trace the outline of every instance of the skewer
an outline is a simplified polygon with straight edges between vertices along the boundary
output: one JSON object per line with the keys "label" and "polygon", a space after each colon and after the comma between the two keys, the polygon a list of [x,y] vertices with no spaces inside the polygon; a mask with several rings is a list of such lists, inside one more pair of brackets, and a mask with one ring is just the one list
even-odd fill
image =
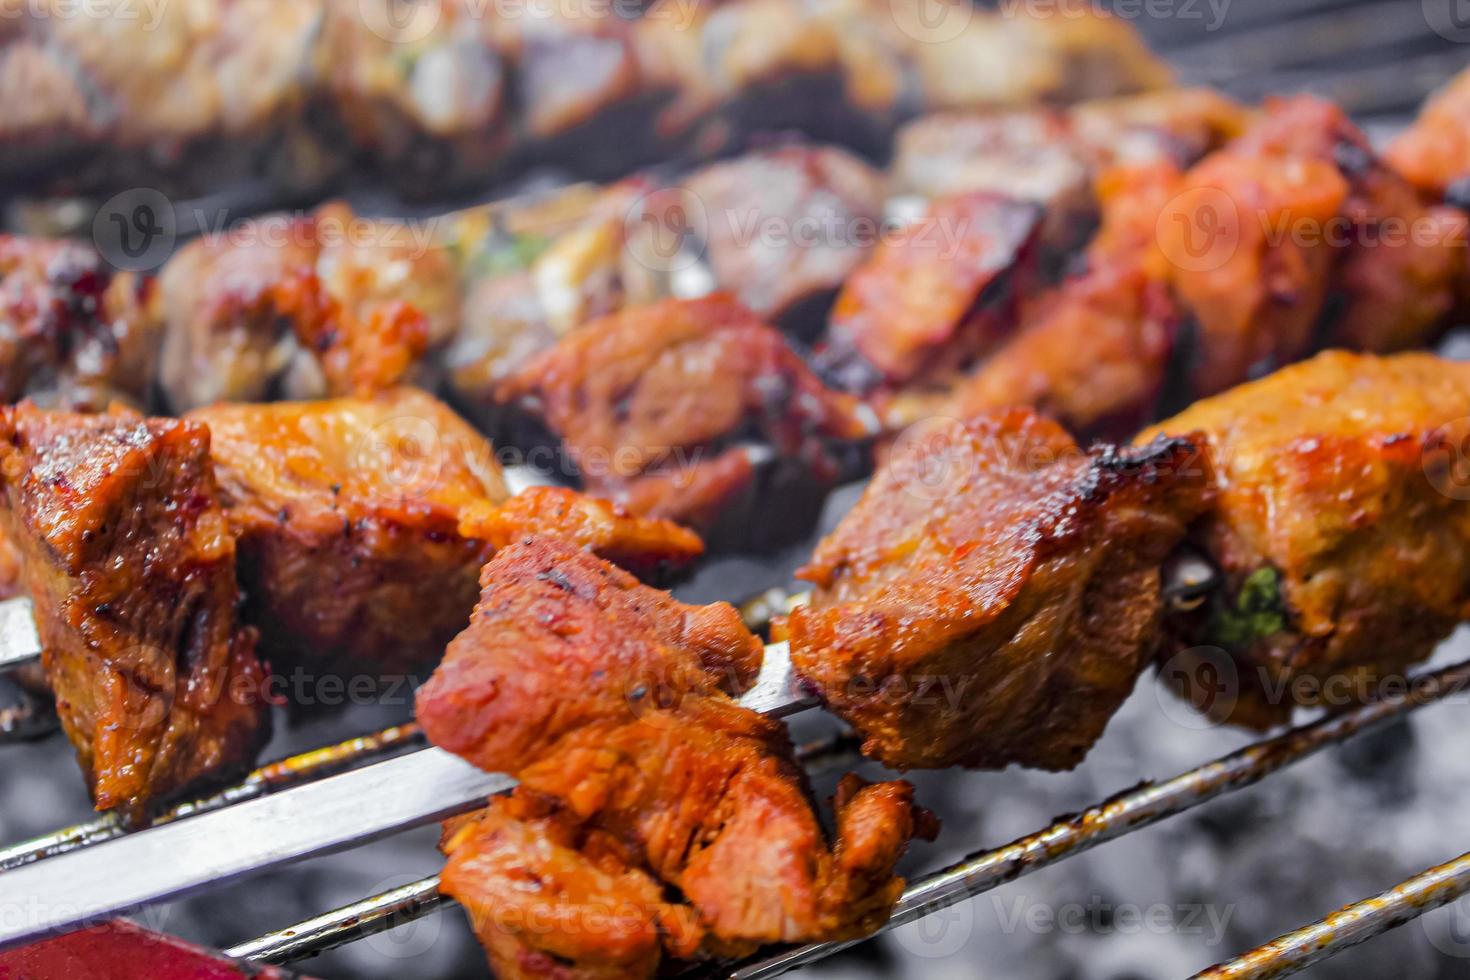
{"label": "skewer", "polygon": [[[284,964],[312,957],[365,937],[381,933],[458,903],[438,892],[439,876],[433,875],[229,948],[225,953],[232,957],[270,964]],[[796,753],[798,761],[811,772],[829,769],[848,763],[858,754],[859,742],[854,736],[842,735],[799,746]]]}
{"label": "skewer", "polygon": [[[904,893],[891,918],[876,935],[994,889],[1033,872],[1257,782],[1326,748],[1470,688],[1469,661],[1418,676],[1401,694],[1335,714],[1246,747],[1159,784],[1145,783],[1000,848],[975,854],[915,881]],[[437,877],[430,877],[324,914],[228,949],[229,955],[280,965],[322,953],[358,938],[383,932],[454,904],[436,894]],[[729,980],[762,980],[811,963],[863,940],[849,942],[813,944],[781,951],[747,961],[728,974]],[[1463,858],[1466,889],[1470,889],[1470,857]],[[1362,934],[1357,943],[1378,933]]]}
{"label": "skewer", "polygon": [[[298,861],[377,840],[403,830],[443,820],[482,806],[487,798],[512,788],[516,781],[505,775],[485,772],[438,748],[428,748],[347,772],[228,805],[196,820],[178,820],[136,832],[90,840],[7,871],[0,901],[0,949],[70,930],[154,903],[208,891]],[[778,718],[804,710],[817,702],[794,679],[786,643],[768,644],[757,682],[738,700],[743,707]]]}
{"label": "skewer", "polygon": [[[391,727],[261,766],[239,783],[204,797],[179,804],[154,817],[154,826],[218,810],[224,807],[319,778],[423,744],[425,740],[416,723]],[[36,861],[123,836],[127,831],[113,813],[0,849],[0,871],[7,871]]]}
{"label": "skewer", "polygon": [[1236,958],[1196,974],[1194,980],[1264,980],[1292,975],[1361,943],[1405,924],[1470,892],[1470,852],[1445,864],[1429,869],[1378,895],[1349,905],[1322,919],[1281,936]]}

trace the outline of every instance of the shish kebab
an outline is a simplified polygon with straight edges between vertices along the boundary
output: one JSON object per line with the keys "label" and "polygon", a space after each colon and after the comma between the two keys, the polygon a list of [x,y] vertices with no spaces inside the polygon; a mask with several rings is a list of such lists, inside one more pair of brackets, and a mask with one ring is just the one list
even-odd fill
{"label": "shish kebab", "polygon": [[[820,601],[813,614],[822,617],[833,611],[875,624],[895,584],[920,607],[942,612],[949,604],[957,616],[947,628],[942,617],[922,627],[923,617],[896,633],[865,628],[848,636],[862,656],[964,656],[955,666],[974,680],[996,669],[1004,679],[1010,669],[1050,662],[1053,671],[1042,681],[1020,685],[987,684],[987,697],[961,700],[950,714],[900,694],[889,699],[874,696],[886,686],[864,687],[867,707],[879,711],[876,717],[836,697],[830,673],[818,681],[830,703],[862,729],[881,757],[911,765],[1000,764],[1008,760],[1063,767],[1073,766],[1102,726],[1090,722],[1076,728],[1077,711],[1105,721],[1117,690],[1126,691],[1145,664],[1160,636],[1159,566],[1190,524],[1207,531],[1213,521],[1246,531],[1252,518],[1232,510],[1231,495],[1254,493],[1251,472],[1230,474],[1219,504],[1211,504],[1213,473],[1230,462],[1229,456],[1197,455],[1190,434],[1146,443],[1131,451],[1097,448],[1084,455],[1052,424],[1013,413],[976,421],[954,445],[973,466],[961,470],[966,480],[978,480],[1006,490],[999,495],[965,492],[975,486],[968,482],[940,500],[942,513],[933,515],[934,501],[922,498],[918,504],[936,547],[957,550],[922,553],[887,569],[852,565],[859,579],[835,605]],[[1383,360],[1332,353],[1222,397],[1259,405],[1284,397],[1293,405],[1305,391],[1308,398],[1340,398],[1351,404],[1379,406],[1380,415],[1361,414],[1339,436],[1350,455],[1386,467],[1388,483],[1363,489],[1375,500],[1400,502],[1359,532],[1365,556],[1392,555],[1396,532],[1440,523],[1439,513],[1450,517],[1449,529],[1462,523],[1465,501],[1437,491],[1434,468],[1418,455],[1433,447],[1443,425],[1470,409],[1470,386],[1464,382],[1465,367],[1414,354]],[[518,643],[502,643],[504,630],[520,631],[558,622],[551,609],[562,603],[581,604],[590,598],[571,571],[581,565],[605,570],[596,575],[623,575],[588,555],[537,539],[501,551],[483,573],[482,611],[450,649],[450,658],[420,699],[420,718],[434,740],[484,762],[480,740],[485,735],[514,740],[517,727],[530,722],[496,715],[494,711],[535,711],[540,699],[511,697],[488,715],[482,713],[498,702],[473,694],[474,687],[501,677],[534,687],[548,681],[537,680],[536,653],[547,642],[517,633]],[[1409,617],[1451,625],[1464,611],[1465,596],[1449,597],[1450,608],[1439,607],[1436,595],[1399,594],[1381,605],[1390,623]],[[852,534],[873,539],[877,557],[892,551],[895,536],[909,533],[902,511],[896,524],[876,526],[859,512],[829,547],[852,547]],[[852,671],[855,661],[838,631],[836,643],[796,627],[792,635],[811,669],[815,657],[828,656],[832,671]],[[655,700],[644,710],[625,691],[613,702],[631,726],[648,723],[644,711],[680,710],[688,681],[677,672],[653,678],[672,687],[672,701]],[[1041,641],[1103,622],[1118,626],[1057,658],[1026,657],[1030,642]],[[1260,438],[1305,452],[1309,443],[1328,438],[1313,421],[1276,432],[1267,412],[1255,426]],[[999,710],[1002,689],[1021,699],[1007,716],[1018,729],[991,739],[971,727],[985,717],[970,712]],[[778,647],[763,667],[761,688],[779,684],[785,690],[771,708],[783,712],[799,705],[781,666]],[[472,824],[451,848],[469,848],[448,888],[463,888],[464,862],[484,853]],[[1376,630],[1353,627],[1330,649],[1361,654]],[[528,616],[502,604],[529,586],[544,612]],[[1426,635],[1382,663],[1385,669],[1423,654],[1434,638]],[[179,841],[187,848],[188,832],[165,826],[136,836],[138,841]],[[889,463],[887,490],[902,500],[904,476],[913,461]],[[872,718],[917,710],[927,713],[893,728],[875,728]],[[569,767],[559,764],[533,777],[536,792],[547,792],[546,777],[565,778]],[[656,615],[651,609],[660,603],[650,598],[638,598],[629,609],[635,620]],[[733,614],[708,608],[681,613],[687,623]],[[523,670],[508,672],[495,665],[504,657],[532,656]],[[1311,509],[1313,497],[1295,498],[1289,480],[1281,502]],[[1127,553],[1138,563],[1137,573],[1118,574],[1117,555]],[[267,862],[289,858],[294,835],[286,835]],[[1361,610],[1342,613],[1349,624],[1372,624],[1373,613]],[[1021,559],[1021,582],[997,588],[1014,575],[1012,558],[996,558],[998,552]],[[865,597],[863,580],[888,583],[875,598]],[[504,930],[506,923],[491,910],[477,923]],[[1326,660],[1327,668],[1359,669],[1349,657]],[[519,570],[528,557],[549,546],[556,553]],[[890,668],[902,677],[909,668],[934,666],[925,659]],[[891,736],[881,732],[897,732],[908,756],[895,757]],[[1250,643],[1275,641],[1280,625]],[[1430,577],[1398,568],[1406,580],[1423,581]],[[1302,465],[1317,468],[1324,462],[1307,452]],[[208,875],[229,872],[215,856]],[[647,590],[624,577],[617,589]],[[578,710],[567,706],[574,731],[580,726]],[[202,886],[192,870],[185,873],[189,888]],[[631,631],[635,647],[647,641],[637,629]],[[883,677],[870,663],[857,672]],[[575,685],[579,700],[590,697],[582,684]],[[949,744],[957,744],[969,754],[952,755]],[[86,852],[55,860],[81,862]],[[1194,418],[1186,415],[1178,424],[1192,429]],[[1333,419],[1354,419],[1354,413],[1330,414]],[[441,797],[432,813],[445,813]],[[972,754],[984,748],[995,754],[985,757]],[[965,612],[964,601],[983,604]],[[1233,416],[1227,399],[1219,410]],[[1403,495],[1421,482],[1425,490]],[[615,635],[630,635],[625,622]],[[520,764],[535,764],[533,751]],[[486,939],[492,948],[506,937]],[[535,569],[548,558],[550,571]],[[1363,505],[1349,501],[1351,513]],[[857,611],[876,601],[867,614]],[[1321,473],[1337,472],[1330,463]],[[135,889],[126,894],[141,901]],[[1180,431],[1172,422],[1163,429]],[[950,570],[937,571],[936,561]]]}
{"label": "shish kebab", "polygon": [[[211,451],[238,506],[231,507],[250,587],[267,649],[278,663],[306,655],[328,663],[350,651],[354,658],[375,657],[373,639],[381,636],[381,650],[420,651],[429,660],[461,622],[458,610],[468,607],[471,593],[465,590],[475,565],[473,540],[489,540],[508,531],[463,534],[465,489],[491,503],[504,496],[492,473],[475,473],[475,464],[492,457],[487,443],[433,399],[404,392],[385,400],[327,403],[305,410],[285,406],[245,408],[219,407],[201,410],[196,418],[216,431]],[[391,536],[342,537],[342,528],[401,524],[405,517],[385,498],[353,482],[351,439],[373,436],[375,427],[404,412],[433,423],[452,445],[457,475],[428,513],[406,515],[422,532],[462,538],[453,567],[463,572],[451,583],[436,574],[410,575],[425,586],[414,608],[445,608],[442,631],[428,630],[429,638],[405,636],[390,612],[416,594],[380,584],[396,577],[388,572],[412,567],[439,572],[446,563],[394,547]],[[358,607],[335,602],[313,603],[312,585],[292,573],[326,557],[329,572],[332,554],[340,547],[354,569],[366,560],[365,598],[384,598]],[[261,448],[284,437],[285,447],[316,460],[309,478],[282,470],[278,452],[260,452]],[[667,530],[659,532],[661,547],[689,556],[697,546]],[[1279,118],[1266,118],[1255,142],[1266,141],[1274,128],[1294,123],[1295,103]],[[1317,126],[1300,127],[1300,139],[1332,139],[1333,130],[1344,125],[1328,113],[1326,133]],[[603,531],[623,526],[604,515],[597,519],[581,508],[556,504],[563,515],[600,521]],[[357,607],[376,625],[365,634],[352,630]],[[1111,232],[1106,221],[1100,242],[1125,237]],[[693,302],[678,316],[690,316],[706,306]],[[305,492],[310,502],[306,508],[293,498]],[[23,465],[27,454],[22,446],[15,460]],[[535,519],[548,518],[544,507]],[[1065,397],[1068,387],[1053,389]]]}
{"label": "shish kebab", "polygon": [[[1399,433],[1394,433],[1394,438],[1398,438]],[[1419,442],[1420,448],[1423,444],[1424,445],[1422,440]],[[1413,445],[1413,441],[1410,441],[1410,444]],[[1327,361],[1323,361],[1323,363],[1327,363]],[[1329,366],[1330,368],[1330,363]]]}
{"label": "shish kebab", "polygon": [[[837,471],[823,440],[845,441],[937,412],[958,415],[1014,402],[1038,405],[1079,432],[1121,435],[1185,401],[1327,344],[1382,351],[1423,344],[1448,320],[1463,278],[1464,217],[1432,187],[1418,191],[1382,164],[1342,114],[1320,100],[1289,99],[1256,116],[1205,92],[1167,92],[1068,111],[919,122],[905,136],[891,186],[940,194],[904,239],[870,247],[839,240],[807,249],[740,238],[748,220],[870,222],[882,208],[878,176],[832,150],[784,150],[715,165],[681,183],[635,181],[600,193],[574,192],[547,205],[553,241],[537,240],[534,220],[509,236],[484,232],[506,216],[492,208],[454,218],[450,240],[411,258],[391,244],[365,249],[317,248],[311,228],[347,220],[331,208],[300,221],[305,244],[284,249],[222,241],[191,244],[150,285],[132,327],[110,345],[112,361],[79,343],[85,364],[126,364],[142,338],[163,335],[162,388],[174,407],[368,388],[402,377],[433,385],[431,365],[442,367],[458,403],[482,413],[525,407],[578,459],[622,453],[622,465],[580,475],[589,489],[641,511],[702,526],[751,483],[752,467],[731,440],[755,428],[777,447],[776,458],[819,476]],[[711,274],[699,289],[726,288],[757,316],[740,315],[724,304],[651,303],[667,291],[628,217],[690,214],[702,201],[712,217],[703,250]],[[732,388],[731,378],[689,366],[721,360],[710,351],[754,344],[787,365],[777,418],[750,391],[723,391],[719,405],[746,404],[746,411],[676,409],[682,388]],[[760,323],[789,317],[826,291],[841,288],[819,355],[832,386],[814,380]],[[1154,232],[1200,228],[1232,207],[1245,217],[1238,249],[1216,269],[1192,266],[1185,243]],[[1085,269],[1054,282],[1049,267],[1100,209],[1103,229],[1086,248]],[[675,489],[656,447],[706,451],[689,486]],[[998,176],[1038,156],[1030,188],[1045,210],[1011,198]],[[1293,222],[1346,226],[1347,245],[1292,241]],[[1358,246],[1381,229],[1399,226],[1432,233],[1432,240],[1379,249]],[[587,365],[611,363],[634,377],[597,388]],[[105,399],[110,378],[79,377],[82,399]],[[26,248],[14,242],[13,288],[26,290]],[[1463,114],[1427,112],[1420,129],[1463,125]],[[96,302],[125,304],[131,289],[114,280]],[[926,239],[926,231],[959,230],[954,241]],[[1287,221],[1285,242],[1259,226]],[[855,387],[868,404],[854,405],[843,386]],[[620,421],[625,403],[647,409]],[[657,383],[636,377],[656,363]]]}

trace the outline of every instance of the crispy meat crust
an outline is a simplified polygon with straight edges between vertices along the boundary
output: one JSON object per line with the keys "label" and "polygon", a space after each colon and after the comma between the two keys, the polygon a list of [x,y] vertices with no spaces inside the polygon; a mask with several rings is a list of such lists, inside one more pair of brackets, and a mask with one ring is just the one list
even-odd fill
{"label": "crispy meat crust", "polygon": [[499,388],[500,399],[519,402],[539,415],[568,447],[590,492],[624,503],[635,513],[697,525],[745,487],[752,472],[737,441],[747,437],[765,441],[783,457],[803,464],[818,480],[835,477],[835,464],[823,446],[823,438],[853,438],[863,435],[853,399],[827,389],[778,333],[728,296],[719,294],[700,300],[668,300],[610,315],[570,334]]}
{"label": "crispy meat crust", "polygon": [[1110,436],[1132,432],[1154,415],[1177,344],[1180,315],[1161,276],[1163,259],[1155,240],[1157,214],[1178,190],[1181,174],[1171,163],[1112,169],[1098,178],[1096,194],[1102,205],[1102,223],[1087,251],[1088,270],[1029,302],[1019,331],[946,393],[905,392],[896,397],[883,413],[902,425],[931,414],[968,418],[1010,406],[1031,406],[1074,432]]}
{"label": "crispy meat crust", "polygon": [[445,343],[458,327],[460,315],[459,274],[444,243],[422,238],[425,229],[413,224],[357,217],[345,204],[331,203],[306,216],[267,216],[186,245],[164,267],[150,301],[150,316],[164,330],[160,376],[173,408],[182,411],[220,401],[260,401],[272,396],[319,397],[328,394],[367,394],[393,385],[415,369],[424,350]]}
{"label": "crispy meat crust", "polygon": [[143,314],[142,301],[149,290],[146,283],[128,275],[115,275],[95,250],[76,242],[0,235],[0,401],[8,404],[25,397],[49,404],[79,409],[100,409],[117,398],[141,405],[153,381],[156,364],[157,331]]}
{"label": "crispy meat crust", "polygon": [[210,432],[195,422],[145,418],[125,412],[94,416],[42,411],[24,403],[0,412],[0,478],[4,485],[4,528],[22,555],[24,586],[34,600],[45,669],[64,729],[75,747],[99,810],[115,809],[134,822],[145,817],[150,804],[206,782],[224,779],[249,764],[270,729],[260,690],[264,670],[254,654],[254,634],[236,623],[235,546],[219,501],[209,457]]}
{"label": "crispy meat crust", "polygon": [[498,550],[531,533],[554,538],[593,553],[643,578],[655,578],[687,564],[703,554],[704,544],[694,532],[668,521],[634,517],[618,504],[559,487],[530,487],[499,505],[474,505],[462,513],[458,533],[463,537],[481,540]]}
{"label": "crispy meat crust", "polygon": [[[1141,443],[1163,434],[1198,433],[1217,479],[1218,497],[1191,535],[1222,569],[1228,588],[1206,608],[1171,625],[1173,655],[1205,645],[1224,647],[1239,667],[1239,698],[1219,701],[1218,713],[1242,723],[1262,726],[1286,721],[1294,705],[1356,696],[1422,658],[1470,611],[1470,514],[1459,452],[1470,412],[1470,366],[1416,353],[1385,358],[1332,351],[1201,403],[1140,435]],[[1248,609],[1241,596],[1263,574],[1277,582],[1265,628],[1244,635],[1228,628],[1229,612]]]}
{"label": "crispy meat crust", "polygon": [[1389,145],[1385,155],[1389,164],[1424,193],[1438,199],[1450,193],[1455,184],[1470,175],[1470,70],[1463,70],[1424,105],[1417,120]]}
{"label": "crispy meat crust", "polygon": [[478,592],[477,572],[492,551],[528,533],[547,534],[606,557],[644,575],[655,575],[683,566],[702,552],[702,541],[690,531],[664,521],[632,517],[616,505],[561,488],[533,488],[510,498],[491,444],[447,406],[421,391],[399,387],[373,397],[259,405],[218,405],[190,415],[212,427],[214,457],[228,517],[238,542],[249,617],[262,630],[262,644],[274,664],[349,674],[407,673],[436,663],[450,639],[467,624]]}
{"label": "crispy meat crust", "polygon": [[1014,290],[1024,285],[1025,271],[1042,215],[1038,207],[986,191],[936,199],[920,218],[881,244],[844,284],[832,311],[829,342],[834,352],[867,366],[838,367],[839,371],[876,374],[875,379],[897,385],[963,367],[995,345],[1013,322]]}
{"label": "crispy meat crust", "polygon": [[435,663],[450,639],[466,625],[477,594],[477,572],[487,553],[483,541],[460,534],[459,523],[472,507],[498,505],[508,497],[491,444],[446,406],[425,393],[397,388],[374,399],[347,398],[324,401],[218,405],[191,413],[191,418],[208,425],[226,513],[238,544],[249,619],[260,627],[262,647],[277,668],[300,665],[316,670],[369,674],[406,672]]}
{"label": "crispy meat crust", "polygon": [[[454,640],[441,667],[417,697],[418,718],[433,742],[489,770],[509,772],[521,781],[516,794],[473,821],[450,826],[445,890],[468,904],[498,975],[528,976],[551,957],[570,959],[564,976],[650,976],[662,953],[734,955],[766,943],[849,937],[867,933],[884,919],[902,887],[892,868],[917,826],[908,785],[846,783],[839,796],[837,836],[830,848],[821,831],[784,725],[738,706],[727,694],[750,684],[763,649],[730,605],[686,606],[588,554],[549,539],[531,538],[501,550],[482,572],[482,597],[469,628]],[[627,910],[617,930],[597,929],[592,916],[610,905]],[[678,889],[684,905],[663,896],[664,885]]]}
{"label": "crispy meat crust", "polygon": [[896,448],[855,507],[798,574],[815,585],[812,604],[792,611],[787,627],[794,665],[831,708],[863,734],[865,753],[896,767],[1003,767],[1012,763],[1065,770],[1078,764],[1130,690],[1153,652],[1160,617],[1159,564],[1206,505],[1209,483],[1188,440],[1164,440],[1135,451],[1100,446],[1084,453],[1055,423],[1015,409],[933,429]]}

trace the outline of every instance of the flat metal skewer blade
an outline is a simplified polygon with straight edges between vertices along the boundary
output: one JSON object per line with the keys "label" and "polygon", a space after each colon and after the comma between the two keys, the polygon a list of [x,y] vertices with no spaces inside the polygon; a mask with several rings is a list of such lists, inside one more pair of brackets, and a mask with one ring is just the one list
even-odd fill
{"label": "flat metal skewer blade", "polygon": [[[339,851],[477,808],[489,797],[513,788],[516,781],[507,775],[487,773],[440,749],[429,748],[189,819],[150,828],[0,873],[0,949],[55,933],[64,932],[155,903],[221,887],[233,881],[314,856]],[[817,703],[802,691],[791,666],[787,644],[768,644],[756,683],[739,700],[745,708],[781,718]]]}
{"label": "flat metal skewer blade", "polygon": [[13,669],[37,661],[41,653],[41,643],[35,624],[33,604],[29,596],[0,601],[0,671]]}
{"label": "flat metal skewer blade", "polygon": [[483,772],[456,756],[431,748],[262,798],[250,800],[198,818],[160,826],[0,874],[0,949],[89,924],[154,903],[175,899],[312,856],[341,850],[474,809],[489,797],[515,785],[511,777]]}

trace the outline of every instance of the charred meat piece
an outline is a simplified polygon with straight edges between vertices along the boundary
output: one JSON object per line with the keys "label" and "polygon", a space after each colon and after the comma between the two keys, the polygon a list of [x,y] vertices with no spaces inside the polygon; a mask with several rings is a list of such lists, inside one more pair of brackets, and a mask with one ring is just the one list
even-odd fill
{"label": "charred meat piece", "polygon": [[1389,165],[1421,191],[1435,200],[1454,199],[1462,207],[1470,203],[1465,192],[1470,189],[1463,182],[1470,174],[1470,70],[1463,70],[1424,105],[1417,120],[1391,143],[1385,153]]}
{"label": "charred meat piece", "polygon": [[1306,98],[1269,104],[1266,115],[1237,140],[1188,171],[1179,192],[1158,215],[1158,233],[1171,289],[1198,329],[1192,380],[1195,393],[1208,396],[1311,351],[1329,294],[1330,278],[1341,253],[1325,233],[1343,213],[1351,190],[1332,154],[1337,139],[1323,130],[1294,131],[1303,109],[1318,104]]}
{"label": "charred meat piece", "polygon": [[695,232],[703,234],[707,260],[719,288],[733,293],[740,302],[764,318],[775,322],[836,291],[876,240],[882,223],[883,187],[877,171],[846,152],[832,148],[791,147],[742,157],[699,170],[685,184],[686,208]]}
{"label": "charred meat piece", "polygon": [[0,401],[9,404],[24,398],[75,409],[101,408],[116,399],[140,405],[146,398],[156,367],[157,334],[141,310],[149,285],[129,275],[115,275],[94,249],[79,243],[0,235]]}
{"label": "charred meat piece", "polygon": [[1162,208],[1178,191],[1181,175],[1172,163],[1113,168],[1098,177],[1096,196],[1102,203],[1102,223],[1086,252],[1087,270],[1028,300],[1021,307],[1022,321],[1015,334],[965,376],[933,391],[913,387],[880,402],[880,412],[895,429],[934,415],[967,419],[995,409],[1026,405],[1060,422],[1072,432],[1110,437],[1126,436],[1155,417],[1178,346],[1181,318],[1161,273],[1163,258],[1156,242],[1156,220]]}
{"label": "charred meat piece", "polygon": [[246,616],[260,628],[262,648],[277,669],[292,666],[343,674],[403,673],[434,664],[451,638],[466,624],[477,593],[476,574],[487,553],[482,541],[459,535],[459,523],[471,507],[502,503],[508,496],[491,444],[450,409],[425,393],[399,388],[375,398],[260,404],[223,404],[196,411],[189,417],[208,425],[227,518],[238,541],[241,580],[247,596]]}
{"label": "charred meat piece", "polygon": [[150,302],[151,315],[163,329],[161,380],[173,408],[181,411],[220,401],[258,401],[282,395],[303,398],[335,394],[370,393],[414,376],[424,351],[443,345],[459,326],[461,284],[447,248],[424,225],[360,218],[343,205],[330,204],[307,216],[269,215],[189,243],[164,266]]}
{"label": "charred meat piece", "polygon": [[1285,722],[1297,704],[1341,705],[1370,695],[1410,664],[1421,659],[1470,612],[1470,517],[1462,451],[1470,409],[1470,366],[1420,354],[1379,357],[1332,351],[1204,401],[1139,436],[1141,444],[1164,434],[1196,433],[1219,487],[1215,501],[1191,534],[1195,544],[1217,563],[1226,587],[1201,609],[1170,622],[1173,660],[1165,680],[1195,677],[1196,662],[1218,671],[1215,651],[1228,653],[1238,677],[1213,710],[1227,720],[1255,726]]}
{"label": "charred meat piece", "polygon": [[[417,714],[432,742],[489,770],[510,772],[521,782],[514,797],[450,831],[444,889],[469,905],[498,973],[526,977],[537,963],[558,962],[574,976],[651,976],[663,950],[674,956],[741,954],[768,942],[795,942],[861,936],[882,923],[902,887],[892,868],[914,832],[928,830],[928,816],[914,810],[907,784],[847,785],[839,795],[836,838],[825,840],[783,725],[737,705],[727,694],[747,686],[758,667],[762,648],[730,605],[685,606],[586,553],[540,537],[502,549],[481,573],[482,596],[469,628],[451,643],[445,662],[418,695]],[[592,928],[580,911],[605,901],[618,905],[621,925],[612,931]],[[520,913],[534,909],[551,917],[552,929],[536,929]]]}
{"label": "charred meat piece", "polygon": [[1038,207],[984,191],[936,199],[921,217],[881,244],[846,282],[833,308],[825,354],[831,370],[851,381],[867,378],[893,386],[960,370],[998,344],[1014,321],[1015,293],[1027,286],[1041,214]]}
{"label": "charred meat piece", "polygon": [[1133,687],[1155,648],[1161,619],[1160,564],[1209,500],[1208,478],[1187,438],[1163,439],[1134,450],[1102,446],[1083,452],[1059,426],[1022,409],[922,428],[893,449],[856,506],[798,574],[815,585],[811,604],[792,611],[786,629],[794,665],[830,707],[864,736],[864,752],[891,767],[1003,767],[1013,763],[1057,770],[1078,765]]}
{"label": "charred meat piece", "polygon": [[475,601],[478,570],[491,551],[533,531],[554,536],[650,574],[684,565],[702,551],[697,535],[665,522],[632,518],[614,505],[562,489],[538,488],[509,498],[492,445],[441,401],[414,389],[396,389],[374,397],[262,405],[222,405],[196,411],[191,417],[209,424],[227,518],[237,538],[249,619],[261,629],[263,646],[273,663],[353,675],[410,672],[436,663],[448,641],[465,626]]}
{"label": "charred meat piece", "polygon": [[225,779],[250,763],[269,730],[262,690],[263,669],[254,652],[254,632],[236,624],[235,544],[221,506],[209,456],[210,432],[197,422],[145,418],[129,413],[86,415],[43,411],[24,403],[0,413],[0,478],[4,485],[4,525],[22,557],[24,586],[34,601],[45,669],[64,729],[76,750],[99,810],[117,810],[133,822],[145,818],[150,804],[206,783]]}
{"label": "charred meat piece", "polygon": [[[725,470],[724,459],[747,451],[741,440],[763,440],[785,460],[824,482],[836,478],[836,463],[824,440],[857,438],[865,434],[852,399],[826,389],[781,335],[728,296],[719,294],[701,300],[668,300],[614,314],[575,331],[500,387],[500,398],[528,406],[563,440],[591,493],[633,505],[635,513],[691,522],[714,511],[715,498],[726,501],[748,484],[749,464]],[[658,481],[659,490],[649,495],[641,490],[648,480]],[[727,479],[704,480],[713,466]],[[693,487],[701,490],[686,497],[681,490]]]}

